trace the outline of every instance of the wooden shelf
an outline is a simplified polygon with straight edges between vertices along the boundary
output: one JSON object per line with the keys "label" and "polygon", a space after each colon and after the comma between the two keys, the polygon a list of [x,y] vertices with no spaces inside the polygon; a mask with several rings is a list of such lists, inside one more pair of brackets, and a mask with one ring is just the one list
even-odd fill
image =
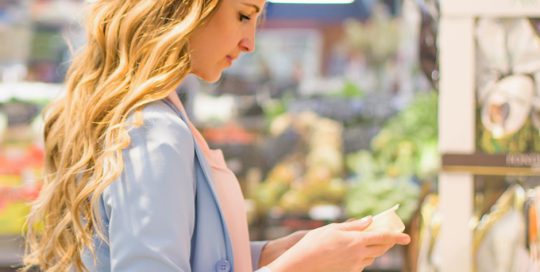
{"label": "wooden shelf", "polygon": [[442,155],[442,171],[447,172],[454,172],[469,173],[479,175],[513,175],[536,176],[540,176],[540,153],[516,154],[485,154],[481,153],[467,154],[459,154],[447,153]]}

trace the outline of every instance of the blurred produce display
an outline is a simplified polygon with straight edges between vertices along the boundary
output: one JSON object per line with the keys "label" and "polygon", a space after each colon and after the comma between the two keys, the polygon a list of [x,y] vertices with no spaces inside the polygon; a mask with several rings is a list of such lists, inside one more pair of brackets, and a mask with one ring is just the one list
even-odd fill
{"label": "blurred produce display", "polygon": [[344,27],[346,35],[346,43],[349,47],[357,52],[367,62],[366,64],[375,71],[376,82],[375,89],[380,91],[383,87],[385,82],[383,81],[386,66],[388,66],[391,59],[397,56],[400,43],[400,29],[399,20],[392,18],[385,6],[380,4],[375,4],[372,11],[373,14],[371,20],[364,22],[353,20],[349,20],[345,22]]}
{"label": "blurred produce display", "polygon": [[358,184],[354,184],[348,192],[345,204],[347,214],[352,217],[360,218],[369,215],[373,215],[385,210],[386,207],[391,207],[399,202],[400,206],[396,212],[403,221],[408,222],[413,212],[417,209],[419,192],[418,185],[413,183],[409,178],[402,177],[402,178],[383,177],[382,178],[372,179],[366,178],[359,180],[353,180]]}
{"label": "blurred produce display", "polygon": [[[273,211],[284,214],[294,214],[313,217],[313,211],[321,205],[334,205],[340,208],[335,218],[370,216],[400,203],[398,214],[406,223],[417,208],[419,193],[419,182],[430,182],[435,179],[439,168],[437,113],[438,99],[436,92],[420,93],[409,106],[386,122],[382,128],[371,141],[371,149],[360,150],[350,154],[344,154],[343,141],[343,127],[339,122],[324,118],[310,111],[303,112],[299,114],[283,113],[273,118],[269,128],[270,134],[275,137],[286,137],[297,140],[286,147],[285,155],[253,192],[252,198],[256,201],[257,211],[262,215]],[[283,110],[282,106],[275,108]]]}
{"label": "blurred produce display", "polygon": [[378,162],[388,167],[384,168],[389,176],[402,176],[413,175],[422,180],[433,177],[437,172],[439,166],[438,155],[438,95],[434,92],[427,92],[429,93],[418,94],[414,101],[406,108],[386,123],[380,132],[372,141],[372,149]]}
{"label": "blurred produce display", "polygon": [[270,172],[266,178],[254,191],[253,197],[256,201],[258,212],[262,214],[268,213],[271,209],[294,214],[307,214],[311,208],[317,205],[340,205],[346,192],[346,185],[341,178],[344,173],[344,165],[342,151],[342,125],[335,121],[320,117],[312,112],[304,112],[298,115],[284,114],[278,117],[272,122],[270,130],[275,136],[286,133],[293,133],[299,135],[300,143],[290,151]]}
{"label": "blurred produce display", "polygon": [[11,234],[21,234],[25,218],[29,211],[29,202],[35,199],[39,192],[44,158],[43,147],[41,143],[41,118],[38,114],[40,110],[37,105],[23,102],[12,101],[0,105],[0,235]]}
{"label": "blurred produce display", "polygon": [[347,166],[354,175],[348,179],[351,187],[347,194],[345,205],[348,216],[361,217],[380,212],[391,207],[395,204],[400,204],[400,208],[397,212],[406,223],[417,207],[419,192],[419,182],[429,182],[436,178],[440,163],[438,148],[438,95],[434,92],[423,93],[419,94],[411,104],[397,115],[390,119],[372,141],[372,150],[362,150],[347,156]]}

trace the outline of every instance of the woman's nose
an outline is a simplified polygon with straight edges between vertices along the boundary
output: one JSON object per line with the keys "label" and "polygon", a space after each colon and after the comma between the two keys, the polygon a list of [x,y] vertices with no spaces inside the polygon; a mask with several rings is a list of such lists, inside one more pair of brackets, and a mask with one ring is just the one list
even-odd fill
{"label": "woman's nose", "polygon": [[239,45],[242,51],[246,52],[251,53],[254,51],[255,47],[255,35],[251,35],[248,37],[243,38],[240,42]]}

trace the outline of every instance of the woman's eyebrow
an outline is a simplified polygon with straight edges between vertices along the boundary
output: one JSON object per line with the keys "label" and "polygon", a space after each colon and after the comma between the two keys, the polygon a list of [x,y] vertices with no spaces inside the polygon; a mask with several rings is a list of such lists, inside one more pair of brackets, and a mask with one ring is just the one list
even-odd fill
{"label": "woman's eyebrow", "polygon": [[242,4],[249,6],[255,9],[257,14],[258,13],[259,13],[261,9],[260,7],[254,4],[250,3],[243,2]]}

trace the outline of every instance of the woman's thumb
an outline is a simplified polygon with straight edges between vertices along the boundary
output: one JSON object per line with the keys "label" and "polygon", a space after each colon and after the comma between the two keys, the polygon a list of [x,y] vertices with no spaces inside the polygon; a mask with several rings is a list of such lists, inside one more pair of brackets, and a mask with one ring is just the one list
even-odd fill
{"label": "woman's thumb", "polygon": [[371,224],[372,220],[372,216],[367,216],[361,219],[351,220],[347,221],[339,224],[339,228],[346,231],[361,231],[365,229]]}

